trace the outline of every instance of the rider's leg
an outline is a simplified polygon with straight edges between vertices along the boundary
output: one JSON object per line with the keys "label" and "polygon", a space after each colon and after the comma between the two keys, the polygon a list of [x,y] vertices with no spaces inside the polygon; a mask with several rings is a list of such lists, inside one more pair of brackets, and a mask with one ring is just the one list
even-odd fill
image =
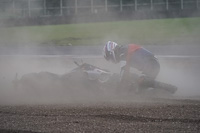
{"label": "rider's leg", "polygon": [[143,70],[143,74],[139,79],[139,89],[141,90],[145,90],[149,88],[154,88],[155,86],[155,79],[157,76],[160,70],[160,65],[157,60],[158,59],[155,58],[151,59],[150,64],[146,65],[144,71]]}

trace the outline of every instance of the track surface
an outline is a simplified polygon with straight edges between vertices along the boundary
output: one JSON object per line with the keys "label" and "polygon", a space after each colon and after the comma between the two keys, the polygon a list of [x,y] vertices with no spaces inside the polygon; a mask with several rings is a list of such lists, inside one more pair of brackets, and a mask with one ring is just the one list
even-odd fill
{"label": "track surface", "polygon": [[8,106],[0,106],[0,132],[23,132],[21,133],[30,132],[100,132],[131,132],[129,133],[138,132],[153,132],[151,133],[160,132],[183,132],[198,133],[200,130],[200,100],[186,100],[154,99],[143,99],[142,101],[116,102],[101,102],[95,103],[91,102],[90,104],[86,103],[78,104],[50,105]]}

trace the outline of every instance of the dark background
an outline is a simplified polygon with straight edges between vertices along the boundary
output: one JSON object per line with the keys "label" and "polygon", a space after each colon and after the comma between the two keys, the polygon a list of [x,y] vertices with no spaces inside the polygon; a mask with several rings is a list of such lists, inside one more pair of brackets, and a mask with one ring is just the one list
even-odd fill
{"label": "dark background", "polygon": [[[150,0],[106,0],[89,0],[29,0],[0,0],[0,25],[7,26],[13,26],[36,25],[63,24],[76,23],[98,22],[113,21],[126,20],[149,19],[171,18],[192,17],[200,17],[200,10],[199,6],[200,0],[152,0],[152,4]],[[120,5],[120,1],[122,2],[121,7]]]}

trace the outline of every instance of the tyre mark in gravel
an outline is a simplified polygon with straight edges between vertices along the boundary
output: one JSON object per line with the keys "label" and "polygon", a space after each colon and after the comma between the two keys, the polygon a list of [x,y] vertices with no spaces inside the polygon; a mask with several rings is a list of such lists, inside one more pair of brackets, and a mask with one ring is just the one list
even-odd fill
{"label": "tyre mark in gravel", "polygon": [[[27,130],[29,131],[22,130],[18,130],[4,129],[0,129],[0,132],[3,133],[38,133],[40,132],[35,132],[31,131]],[[41,132],[39,133],[43,133],[45,132]]]}
{"label": "tyre mark in gravel", "polygon": [[174,122],[189,123],[193,123],[200,124],[200,119],[186,119],[170,118],[159,118],[143,117],[137,116],[121,115],[117,115],[109,114],[107,115],[96,115],[96,117],[105,118],[105,119],[109,119],[114,120],[112,119],[118,120],[129,121],[144,122]]}

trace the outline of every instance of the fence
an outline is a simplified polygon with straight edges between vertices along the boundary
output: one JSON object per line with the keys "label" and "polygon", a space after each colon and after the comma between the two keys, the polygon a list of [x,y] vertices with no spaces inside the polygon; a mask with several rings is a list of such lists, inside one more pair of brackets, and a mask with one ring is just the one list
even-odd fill
{"label": "fence", "polygon": [[155,11],[182,10],[199,10],[200,0],[0,0],[0,18],[6,18],[29,17],[38,17],[59,16],[63,16],[79,14],[97,14],[111,12],[132,12],[143,11]]}

